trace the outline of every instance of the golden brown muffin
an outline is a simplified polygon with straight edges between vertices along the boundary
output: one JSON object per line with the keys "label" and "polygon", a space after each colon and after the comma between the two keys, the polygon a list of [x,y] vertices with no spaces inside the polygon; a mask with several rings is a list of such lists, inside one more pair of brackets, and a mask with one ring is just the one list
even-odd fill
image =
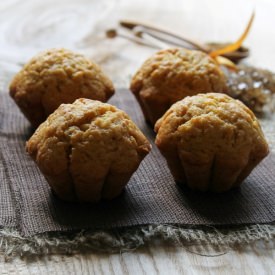
{"label": "golden brown muffin", "polygon": [[35,161],[43,174],[54,191],[60,198],[68,201],[97,202],[102,198],[107,199],[111,199],[119,195],[142,160],[150,150],[151,146],[145,137],[137,127],[131,120],[126,113],[111,105],[97,101],[86,99],[78,99],[72,104],[63,104],[40,125],[34,134],[26,144],[26,150]]}
{"label": "golden brown muffin", "polygon": [[171,105],[187,96],[189,96],[204,92],[222,92],[226,90],[226,82],[225,77],[215,60],[204,53],[199,51],[193,51],[177,48],[173,48],[159,51],[145,62],[137,72],[132,79],[130,88],[137,99],[143,111],[146,120],[154,125],[157,119],[160,118]]}
{"label": "golden brown muffin", "polygon": [[62,103],[72,103],[78,98],[88,98],[105,102],[114,94],[114,88],[111,81],[102,71],[98,65],[92,62],[83,56],[65,49],[51,49],[38,54],[30,62],[24,66],[22,70],[15,76],[10,85],[10,94],[34,128],[41,123]]}
{"label": "golden brown muffin", "polygon": [[222,192],[228,190],[233,187],[239,186],[255,167],[268,153],[268,146],[260,126],[253,112],[242,103],[224,94],[214,93],[200,94],[194,96],[188,97],[174,104],[156,124],[154,129],[157,133],[156,140],[156,144],[167,161],[169,167],[176,181],[187,185],[193,189],[203,191],[210,190],[216,192]]}

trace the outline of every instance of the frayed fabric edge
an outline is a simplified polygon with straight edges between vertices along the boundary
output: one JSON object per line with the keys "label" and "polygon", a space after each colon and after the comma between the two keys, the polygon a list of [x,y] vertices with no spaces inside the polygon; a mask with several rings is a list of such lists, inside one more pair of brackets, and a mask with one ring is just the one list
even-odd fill
{"label": "frayed fabric edge", "polygon": [[200,228],[188,227],[184,227],[177,225],[146,225],[135,227],[115,229],[102,231],[83,230],[75,232],[51,232],[39,234],[29,237],[23,237],[15,228],[2,228],[0,231],[0,249],[7,260],[17,256],[26,257],[36,255],[42,256],[56,254],[75,254],[80,252],[97,251],[113,253],[123,252],[132,250],[147,244],[155,240],[169,242],[173,243],[173,245],[179,245],[183,246],[191,243],[206,245],[234,247],[234,245],[245,244],[249,244],[258,240],[264,240],[269,241],[275,237],[275,224],[259,224],[253,225],[241,226],[229,229],[220,229],[210,226],[205,226]]}

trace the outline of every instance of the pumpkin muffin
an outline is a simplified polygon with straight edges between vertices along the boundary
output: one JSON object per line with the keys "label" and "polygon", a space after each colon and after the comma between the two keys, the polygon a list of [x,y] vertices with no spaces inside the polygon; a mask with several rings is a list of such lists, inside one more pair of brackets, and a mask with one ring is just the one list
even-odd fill
{"label": "pumpkin muffin", "polygon": [[216,61],[203,52],[197,51],[193,51],[180,48],[173,48],[171,49],[161,50],[148,59],[141,67],[133,77],[131,83],[130,88],[137,99],[143,111],[146,120],[154,126],[156,120],[160,118],[171,105],[187,96],[191,96],[199,93],[218,92],[222,92],[226,90],[226,80],[224,75]]}
{"label": "pumpkin muffin", "polygon": [[186,185],[193,189],[204,191],[211,190],[209,191],[220,192],[226,191],[233,187],[239,186],[259,162],[269,154],[268,146],[258,121],[252,111],[239,101],[232,98],[224,94],[214,93],[200,94],[194,96],[188,97],[174,104],[156,124],[154,129],[157,133],[156,140],[156,144],[167,161],[169,167],[176,181]]}
{"label": "pumpkin muffin", "polygon": [[86,99],[78,99],[72,104],[63,104],[40,125],[34,134],[26,144],[26,150],[35,161],[51,187],[58,197],[68,201],[97,202],[101,199],[111,199],[119,195],[142,160],[149,153],[151,147],[148,141],[126,113],[111,105],[97,101]]}
{"label": "pumpkin muffin", "polygon": [[30,60],[23,68],[20,72],[16,74],[10,85],[10,95],[30,122],[35,129],[41,123],[62,103],[71,103],[80,98],[87,98],[106,102],[114,93],[114,88],[111,81],[102,71],[98,65],[81,55],[65,49],[51,49],[40,53]]}

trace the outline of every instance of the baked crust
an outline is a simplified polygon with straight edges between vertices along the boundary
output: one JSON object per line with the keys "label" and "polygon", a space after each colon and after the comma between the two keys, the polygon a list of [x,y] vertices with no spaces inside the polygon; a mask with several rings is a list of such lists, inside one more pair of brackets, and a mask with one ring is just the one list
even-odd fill
{"label": "baked crust", "polygon": [[97,202],[101,199],[111,199],[119,195],[142,160],[150,150],[151,146],[146,138],[132,121],[127,114],[111,105],[97,101],[86,99],[78,99],[72,104],[63,104],[40,125],[34,134],[26,144],[26,150],[35,161],[43,174],[54,191],[61,199],[71,201],[80,201]]}
{"label": "baked crust", "polygon": [[99,66],[81,55],[65,49],[51,49],[40,53],[33,58],[23,68],[20,72],[15,75],[10,85],[10,95],[30,122],[35,129],[41,123],[62,103],[72,103],[78,98],[86,98],[98,100],[105,102],[114,94],[114,88],[111,81],[102,71]]}
{"label": "baked crust", "polygon": [[260,126],[253,112],[242,103],[224,94],[214,93],[200,94],[194,96],[188,97],[174,104],[156,124],[155,127],[157,134],[155,142],[163,155],[166,159],[170,169],[176,181],[180,182],[187,185],[193,189],[204,191],[209,190],[217,192],[222,192],[228,190],[233,187],[239,186],[255,167],[269,152],[267,143]]}
{"label": "baked crust", "polygon": [[226,90],[226,82],[225,77],[215,60],[204,53],[199,51],[192,51],[180,48],[173,48],[171,49],[161,50],[147,60],[145,62],[133,77],[131,83],[130,88],[136,97],[143,111],[145,118],[153,125],[165,112],[171,105],[187,96],[191,96],[199,93],[216,92],[222,92]]}

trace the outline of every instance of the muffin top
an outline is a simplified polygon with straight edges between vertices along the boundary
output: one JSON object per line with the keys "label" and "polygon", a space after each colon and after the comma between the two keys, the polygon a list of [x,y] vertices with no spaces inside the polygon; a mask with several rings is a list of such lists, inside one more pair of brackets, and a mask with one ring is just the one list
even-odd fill
{"label": "muffin top", "polygon": [[[29,120],[35,124],[39,124],[62,103],[72,103],[75,99],[83,97],[98,100],[105,102],[114,94],[114,88],[112,82],[102,71],[99,66],[81,55],[65,49],[51,49],[40,53],[33,58],[23,68],[14,78],[10,85],[10,93]],[[33,114],[29,109],[34,109]]]}
{"label": "muffin top", "polygon": [[253,112],[242,103],[224,94],[214,93],[200,94],[194,96],[188,97],[174,104],[156,124],[154,129],[157,133],[156,144],[164,150],[169,150],[173,147],[176,150],[183,150],[194,153],[195,158],[202,162],[208,160],[209,156],[218,155],[231,156],[242,157],[242,153],[250,155],[251,159],[265,156],[268,152],[268,146],[266,142],[260,126]]}
{"label": "muffin top", "polygon": [[151,147],[146,138],[128,116],[127,114],[111,105],[97,101],[86,99],[78,99],[72,104],[63,104],[40,125],[34,134],[27,143],[26,150],[36,162],[38,166],[48,181],[50,185],[60,197],[66,200],[99,201],[101,197],[109,198],[117,195],[121,189],[127,182],[132,173],[136,170],[140,162],[146,154],[150,151]]}
{"label": "muffin top", "polygon": [[193,95],[202,92],[220,92],[224,90],[226,84],[224,75],[215,60],[210,57],[206,54],[200,51],[193,51],[180,48],[173,48],[171,49],[161,50],[147,60],[133,77],[130,88],[135,94],[146,89],[151,88],[152,92],[169,97],[173,103],[189,95]]}
{"label": "muffin top", "polygon": [[[83,98],[77,100],[72,104],[63,104],[52,114],[48,118],[45,122],[41,124],[29,141],[27,143],[27,150],[33,158],[45,157],[48,154],[54,154],[56,162],[44,163],[46,169],[55,170],[57,163],[67,166],[67,161],[76,151],[85,149],[87,158],[90,153],[92,158],[96,158],[99,163],[101,162],[111,164],[115,158],[120,158],[124,161],[120,165],[127,167],[128,163],[128,158],[134,157],[138,154],[142,155],[147,154],[150,150],[150,145],[146,138],[132,121],[126,113],[109,104]],[[80,162],[85,166],[85,154],[76,161],[77,166]],[[60,154],[60,148],[67,148],[64,152],[67,156]]]}

